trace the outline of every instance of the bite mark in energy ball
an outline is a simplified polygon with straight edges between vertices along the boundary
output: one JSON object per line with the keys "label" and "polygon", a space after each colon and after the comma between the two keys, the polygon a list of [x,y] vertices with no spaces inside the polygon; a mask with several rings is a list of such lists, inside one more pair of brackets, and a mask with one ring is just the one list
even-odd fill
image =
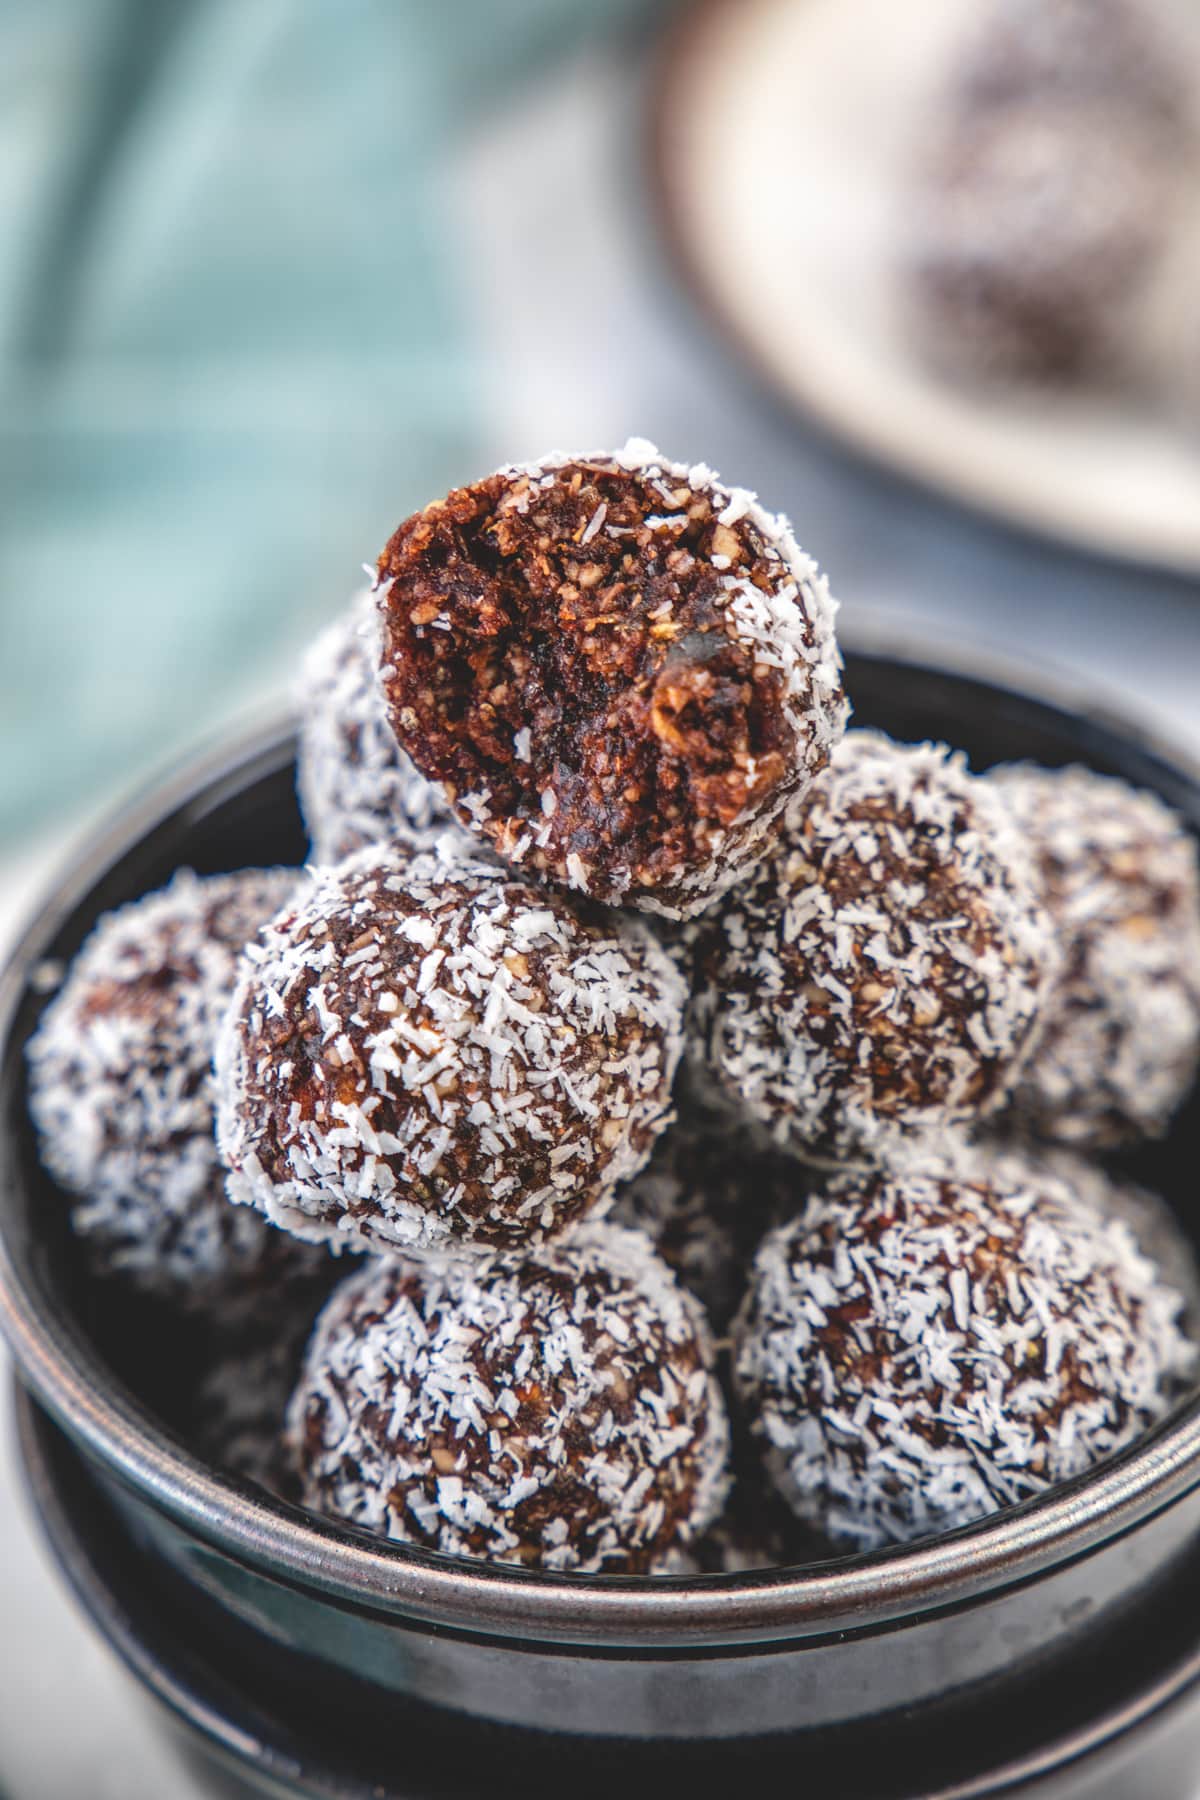
{"label": "bite mark in energy ball", "polygon": [[437,850],[445,854],[487,855],[484,844],[473,841],[455,822],[443,792],[425,779],[399,747],[389,722],[379,674],[379,622],[373,594],[366,589],[355,598],[346,614],[319,636],[305,657],[299,690],[298,792],[315,860],[330,864],[369,844],[400,840],[417,849]]}
{"label": "bite mark in energy ball", "polygon": [[495,1254],[374,1262],[338,1289],[321,1316],[289,1414],[288,1442],[305,1504],[323,1514],[435,1550],[562,1571],[647,1572],[673,1546],[687,1543],[719,1514],[727,1490],[728,1426],[701,1309],[676,1283],[643,1236],[600,1223],[522,1257]]}
{"label": "bite mark in energy ball", "polygon": [[599,899],[680,918],[698,912],[754,866],[786,801],[823,767],[844,726],[845,705],[828,587],[783,520],[766,513],[747,491],[725,488],[708,467],[672,464],[641,439],[621,451],[509,467],[426,508],[398,528],[378,562],[383,682],[397,739],[426,776],[443,784],[460,817],[505,857]]}
{"label": "bite mark in energy ball", "polygon": [[1166,1411],[1195,1364],[1195,1347],[1180,1330],[1182,1297],[1139,1251],[1126,1224],[1100,1215],[1045,1169],[1010,1159],[902,1172],[843,1172],[811,1199],[795,1223],[769,1236],[756,1259],[753,1285],[736,1328],[734,1382],[764,1444],[769,1469],[800,1518],[838,1542],[863,1550],[953,1529],[1077,1475],[1129,1443]]}
{"label": "bite mark in energy ball", "polygon": [[554,1235],[609,1198],[614,1187],[641,1167],[670,1116],[671,1084],[681,1048],[685,986],[666,954],[639,923],[582,917],[564,901],[480,864],[455,865],[375,847],[317,875],[305,903],[251,948],[217,1042],[218,1136],[233,1199],[255,1206],[297,1236],[386,1250],[468,1240],[523,1248]]}
{"label": "bite mark in energy ball", "polygon": [[823,1160],[899,1152],[904,1135],[977,1120],[1000,1106],[1029,1049],[1044,992],[1058,962],[1051,931],[1009,813],[988,785],[968,773],[961,756],[936,745],[900,746],[875,733],[850,732],[829,768],[789,813],[776,855],[699,930],[690,1046],[701,1070],[791,1150]]}
{"label": "bite mark in energy ball", "polygon": [[275,1235],[260,1219],[228,1205],[214,1137],[211,1055],[218,1022],[230,995],[242,947],[285,902],[303,878],[297,869],[269,869],[206,877],[181,870],[167,887],[100,919],[80,951],[29,1044],[29,1102],[45,1166],[70,1196],[70,1219],[94,1275],[119,1279],[147,1294],[196,1300],[248,1274],[269,1252]]}
{"label": "bite mark in energy ball", "polygon": [[1064,950],[1064,968],[1046,1003],[1044,1028],[1014,1096],[1013,1117],[1049,1138],[1079,1145],[1110,1147],[1162,1134],[1194,1079],[1200,1059],[1200,863],[1195,842],[1179,819],[1158,798],[1078,766],[1055,771],[1014,764],[989,776],[1011,809],[1035,858],[1047,907]]}

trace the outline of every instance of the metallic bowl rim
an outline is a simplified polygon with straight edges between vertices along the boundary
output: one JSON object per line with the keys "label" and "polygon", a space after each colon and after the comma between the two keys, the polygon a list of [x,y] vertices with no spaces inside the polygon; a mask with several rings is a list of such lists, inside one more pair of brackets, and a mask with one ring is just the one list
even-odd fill
{"label": "metallic bowl rim", "polygon": [[[71,1437],[108,1471],[205,1544],[288,1585],[313,1590],[352,1607],[490,1638],[643,1650],[656,1646],[706,1651],[876,1628],[1021,1582],[1110,1542],[1200,1485],[1200,1392],[1119,1457],[1032,1500],[941,1537],[833,1563],[739,1575],[648,1579],[552,1575],[446,1557],[314,1518],[200,1462],[110,1375],[72,1321],[59,1316],[25,1280],[0,1232],[0,1325],[26,1384]],[[119,859],[203,794],[210,805],[284,764],[291,755],[292,726],[275,721],[183,762],[88,835],[11,951],[0,977],[0,1046],[6,1046],[30,976],[63,922]],[[1200,788],[1200,763],[1108,706],[1086,703],[1073,684],[1030,680],[1014,662],[970,649],[956,663],[885,626],[848,634],[847,654],[897,662],[913,671],[991,686],[1013,699],[1095,726]]]}
{"label": "metallic bowl rim", "polygon": [[[196,1675],[180,1665],[123,1605],[120,1586],[93,1554],[92,1545],[77,1530],[71,1504],[55,1485],[53,1464],[46,1446],[46,1432],[54,1426],[18,1380],[15,1385],[15,1431],[25,1488],[37,1512],[44,1544],[90,1621],[141,1688],[228,1767],[274,1774],[275,1742],[262,1737],[257,1718],[251,1729],[221,1708],[221,1695],[207,1683],[223,1683],[222,1673],[201,1662]],[[1166,1713],[1189,1705],[1200,1691],[1200,1650],[1200,1645],[1155,1673],[1150,1682],[1089,1720],[1022,1751],[1014,1760],[928,1793],[927,1800],[994,1800],[1001,1794],[1076,1767],[1093,1757],[1124,1748],[1136,1736],[1160,1727]],[[321,1781],[321,1792],[352,1800],[352,1790],[337,1770],[305,1762],[303,1779]]]}

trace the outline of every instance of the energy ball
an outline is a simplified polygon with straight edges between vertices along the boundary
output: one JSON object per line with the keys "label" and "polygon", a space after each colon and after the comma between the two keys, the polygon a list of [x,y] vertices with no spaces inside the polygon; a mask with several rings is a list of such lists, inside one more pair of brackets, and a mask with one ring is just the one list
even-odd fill
{"label": "energy ball", "polygon": [[1156,131],[1135,117],[1112,112],[1101,103],[1067,107],[1033,100],[953,120],[927,156],[911,216],[912,234],[905,251],[911,315],[929,358],[953,372],[991,381],[1065,382],[1118,366],[1127,356],[1134,309],[1167,242],[1177,183],[1172,161]]}
{"label": "energy ball", "polygon": [[804,1197],[806,1172],[793,1156],[778,1152],[761,1133],[694,1106],[684,1111],[658,1142],[648,1166],[618,1193],[611,1215],[615,1222],[645,1231],[682,1284],[700,1299],[715,1330],[724,1330],[743,1297],[754,1252],[768,1228],[795,1213]]}
{"label": "energy ball", "polygon": [[338,1289],[321,1316],[289,1414],[288,1442],[305,1504],[321,1514],[438,1551],[559,1571],[647,1573],[672,1546],[686,1544],[720,1513],[727,1484],[728,1426],[701,1308],[678,1285],[642,1235],[600,1223],[522,1257],[483,1252],[469,1256],[376,1260]]}
{"label": "energy ball", "polygon": [[1042,1136],[1072,1144],[1104,1148],[1162,1134],[1194,1078],[1200,1056],[1200,863],[1195,842],[1179,818],[1155,797],[1081,767],[1053,770],[1015,764],[988,777],[1009,807],[1035,857],[1044,895],[1064,953],[1064,968],[1046,1005],[1044,1027],[1014,1096],[1014,1114]]}
{"label": "energy ball", "polygon": [[595,899],[679,918],[699,912],[758,863],[786,801],[824,766],[846,718],[832,599],[814,563],[798,549],[787,522],[764,511],[749,492],[725,487],[709,467],[670,463],[642,439],[615,453],[548,459],[504,469],[427,507],[398,527],[378,563],[383,628],[382,677],[396,738],[427,777],[441,783],[463,822],[487,837],[506,860],[539,871]]}
{"label": "energy ball", "polygon": [[1081,102],[1105,107],[1111,116],[1125,108],[1150,127],[1174,139],[1186,132],[1195,100],[1181,71],[1187,68],[1187,46],[1176,42],[1161,8],[1141,0],[995,0],[983,10],[965,48],[955,79],[955,95],[962,107],[977,116],[981,109],[1007,106],[1034,98],[1068,107]]}
{"label": "energy ball", "polygon": [[203,1460],[254,1482],[284,1498],[295,1498],[294,1482],[282,1448],[285,1413],[300,1374],[305,1349],[319,1313],[334,1287],[354,1265],[329,1254],[323,1247],[305,1244],[276,1231],[271,1234],[281,1253],[267,1259],[239,1288],[210,1307],[202,1318],[198,1373],[185,1402],[184,1434]]}
{"label": "energy ball", "polygon": [[977,1121],[1001,1105],[1028,1050],[1057,953],[1009,812],[990,785],[968,773],[961,755],[936,745],[899,745],[875,733],[851,732],[835,754],[831,767],[791,811],[776,854],[747,885],[736,891],[699,934],[697,982],[691,1022],[692,1051],[701,1073],[767,1127],[777,1144],[819,1161],[898,1152],[903,1136]]}
{"label": "energy ball", "polygon": [[1165,1413],[1194,1364],[1195,1348],[1181,1330],[1182,1295],[1139,1250],[1127,1225],[1096,1213],[1068,1184],[1032,1164],[1007,1158],[901,1172],[844,1171],[812,1198],[799,1218],[764,1241],[735,1334],[734,1381],[763,1444],[770,1472],[800,1518],[841,1545],[864,1550],[954,1529],[1081,1473],[1128,1444]]}
{"label": "energy ball", "polygon": [[305,903],[250,949],[217,1043],[218,1139],[229,1173],[229,1194],[300,1237],[386,1251],[458,1241],[526,1248],[554,1235],[608,1199],[617,1184],[638,1171],[670,1117],[670,1089],[681,1047],[685,987],[669,958],[639,923],[579,915],[562,897],[534,890],[490,867],[370,847],[317,876]]}
{"label": "energy ball", "polygon": [[1024,1155],[1071,1188],[1085,1204],[1102,1216],[1124,1222],[1144,1257],[1168,1273],[1173,1285],[1185,1299],[1183,1321],[1192,1336],[1200,1325],[1200,1268],[1196,1247],[1174,1210],[1163,1195],[1129,1179],[1122,1171],[1109,1169],[1074,1152],[1054,1146],[1021,1147],[1018,1151],[1009,1145],[1007,1153]]}
{"label": "energy ball", "polygon": [[366,845],[398,839],[414,847],[486,858],[487,846],[470,838],[455,822],[443,792],[421,776],[397,743],[388,720],[378,667],[379,628],[374,595],[368,589],[356,597],[347,613],[316,639],[304,661],[299,692],[298,792],[316,863],[333,863]]}
{"label": "energy ball", "polygon": [[214,1136],[211,1059],[217,1024],[231,994],[241,948],[296,890],[302,874],[294,869],[249,870],[206,878],[181,870],[167,887],[101,918],[87,939],[28,1045],[29,1101],[45,1166],[69,1197],[70,1221],[92,1274],[158,1297],[197,1300],[242,1278],[270,1252],[275,1233],[260,1219],[228,1204]]}

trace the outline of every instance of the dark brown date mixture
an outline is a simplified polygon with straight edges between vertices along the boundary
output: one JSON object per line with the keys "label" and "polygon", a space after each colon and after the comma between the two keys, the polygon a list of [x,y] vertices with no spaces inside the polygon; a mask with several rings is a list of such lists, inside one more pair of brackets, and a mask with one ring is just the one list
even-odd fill
{"label": "dark brown date mixture", "polygon": [[764,512],[749,494],[723,487],[709,469],[670,464],[636,441],[617,454],[506,468],[427,507],[398,527],[378,562],[383,634],[381,673],[395,736],[422,773],[443,785],[461,818],[511,861],[601,899],[679,917],[697,912],[761,858],[782,805],[824,766],[845,719],[828,587],[782,521]]}

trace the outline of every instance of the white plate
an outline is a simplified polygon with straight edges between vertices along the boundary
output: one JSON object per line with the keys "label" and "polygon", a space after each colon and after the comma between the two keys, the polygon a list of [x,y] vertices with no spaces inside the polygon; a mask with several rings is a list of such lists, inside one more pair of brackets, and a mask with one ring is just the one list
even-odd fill
{"label": "white plate", "polygon": [[673,242],[704,301],[777,390],[866,453],[932,486],[1021,524],[1111,555],[1200,574],[1200,398],[1194,432],[1133,393],[1003,396],[951,384],[925,369],[905,338],[893,275],[903,164],[953,39],[974,0],[746,0],[711,0],[685,10],[671,38],[657,97],[658,178]]}

